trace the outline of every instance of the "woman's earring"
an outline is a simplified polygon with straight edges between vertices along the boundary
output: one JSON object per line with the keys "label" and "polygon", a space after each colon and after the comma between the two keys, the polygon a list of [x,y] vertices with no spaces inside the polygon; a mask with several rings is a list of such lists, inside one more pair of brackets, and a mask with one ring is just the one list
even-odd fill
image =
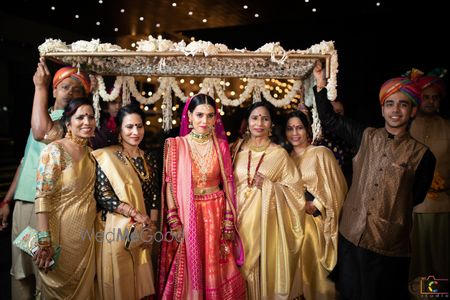
{"label": "woman's earring", "polygon": [[70,128],[69,129],[68,127],[67,132],[65,135],[66,138],[71,139],[73,137],[72,132]]}
{"label": "woman's earring", "polygon": [[189,120],[189,123],[188,128],[192,129],[193,127],[191,120]]}
{"label": "woman's earring", "polygon": [[274,124],[271,124],[271,128],[269,130],[269,137],[272,136],[272,131],[275,126]]}
{"label": "woman's earring", "polygon": [[118,136],[118,143],[121,144],[122,144],[122,138],[120,134]]}

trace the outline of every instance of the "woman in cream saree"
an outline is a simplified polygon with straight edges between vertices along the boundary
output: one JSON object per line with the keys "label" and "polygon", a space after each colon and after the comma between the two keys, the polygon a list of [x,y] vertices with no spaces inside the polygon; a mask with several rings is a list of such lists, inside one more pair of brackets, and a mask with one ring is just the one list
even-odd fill
{"label": "woman in cream saree", "polygon": [[322,146],[314,146],[310,144],[312,134],[307,117],[301,111],[294,111],[288,115],[286,122],[286,137],[293,149],[291,155],[301,174],[305,187],[306,204],[305,209],[305,236],[300,257],[300,269],[301,279],[294,283],[303,291],[303,295],[306,300],[317,300],[336,299],[335,284],[328,277],[335,266],[337,261],[338,224],[340,211],[347,192],[347,187],[344,175],[333,154],[330,150]]}
{"label": "woman in cream saree", "polygon": [[299,174],[288,154],[283,148],[271,142],[269,137],[272,125],[271,111],[270,106],[264,102],[257,102],[250,107],[248,120],[250,137],[245,140],[239,140],[232,148],[236,186],[237,190],[238,222],[239,234],[243,242],[245,259],[241,271],[247,283],[247,293],[248,299],[289,299],[304,233],[303,228],[303,217],[304,199],[301,192],[302,188]]}
{"label": "woman in cream saree", "polygon": [[[142,110],[136,105],[131,104],[121,108],[117,116],[117,125],[119,129],[120,144],[98,149],[92,153],[97,163],[97,174],[95,192],[97,202],[102,211],[98,214],[97,225],[99,232],[103,232],[104,236],[102,243],[98,243],[97,250],[97,279],[99,283],[99,294],[102,299],[123,299],[138,300],[155,293],[153,269],[151,258],[151,249],[155,234],[158,215],[157,191],[154,187],[159,180],[153,156],[138,147],[144,136],[144,124],[145,116]],[[131,224],[145,228],[141,231],[137,230],[135,235],[130,238],[136,241],[135,246],[126,248],[124,240],[118,236],[119,232],[125,233],[131,229]]]}
{"label": "woman in cream saree", "polygon": [[[96,206],[94,198],[95,164],[90,155],[91,150],[87,145],[88,138],[93,135],[95,128],[95,122],[93,108],[88,99],[77,99],[71,101],[64,111],[63,118],[69,131],[64,139],[51,143],[42,151],[38,170],[35,209],[37,216],[39,249],[35,256],[36,263],[43,269],[40,273],[42,284],[42,299],[95,299],[95,237],[90,236],[94,233]],[[61,250],[60,256],[54,268],[49,270],[47,262],[54,255],[53,246],[59,246]]]}

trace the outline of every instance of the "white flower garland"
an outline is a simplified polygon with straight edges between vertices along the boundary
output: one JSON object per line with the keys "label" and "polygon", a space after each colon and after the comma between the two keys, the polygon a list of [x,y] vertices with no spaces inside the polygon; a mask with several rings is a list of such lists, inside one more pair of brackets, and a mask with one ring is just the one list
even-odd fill
{"label": "white flower garland", "polygon": [[203,53],[205,57],[212,55],[216,55],[219,51],[219,50],[215,45],[210,42],[206,42],[201,40],[199,41],[195,41],[190,43],[181,51],[187,56],[191,55],[194,56],[198,53]]}
{"label": "white flower garland", "polygon": [[316,106],[316,102],[314,100],[313,102],[313,106],[311,110],[311,113],[313,121],[311,125],[313,136],[312,142],[316,141],[317,139],[321,137],[322,130]]}
{"label": "white flower garland", "polygon": [[[123,77],[122,92],[122,103],[123,105],[127,105],[132,102],[131,101],[130,95],[131,93],[128,80],[130,78],[126,77],[124,79]],[[133,87],[134,85],[134,78],[132,78],[133,80]]]}
{"label": "white flower garland", "polygon": [[[337,77],[338,67],[337,52],[334,47],[334,42],[330,42],[323,41],[312,46],[306,50],[293,50],[287,51],[281,47],[279,42],[273,43],[267,43],[255,51],[255,53],[270,53],[271,57],[271,61],[281,65],[288,59],[290,53],[311,54],[327,54],[331,55],[330,64],[330,76],[327,84],[328,96],[331,101],[337,99]],[[198,53],[202,53],[206,56],[214,55],[220,52],[247,52],[246,48],[230,50],[225,44],[212,44],[211,42],[199,41],[193,41],[187,45],[184,41],[177,43],[158,37],[158,40],[149,35],[148,40],[143,40],[139,41],[137,51],[153,52],[158,51],[182,52],[186,55],[195,55]],[[60,40],[54,39],[47,39],[44,43],[38,47],[40,54],[43,55],[54,52],[95,52],[100,51],[104,52],[123,51],[130,51],[108,43],[102,44],[97,38],[90,41],[81,40],[73,43],[69,46]],[[159,68],[164,69],[164,60],[161,59]],[[281,55],[281,59],[276,59],[277,55]],[[307,98],[305,102],[310,102]]]}
{"label": "white flower garland", "polygon": [[93,39],[90,41],[80,40],[75,42],[71,44],[71,48],[73,52],[96,52],[100,44],[100,40],[98,39]]}
{"label": "white flower garland", "polygon": [[326,85],[328,98],[333,101],[336,100],[337,96],[337,79],[338,67],[337,50],[333,50],[331,53],[330,68],[331,69],[330,76],[328,79],[327,86]]}
{"label": "white flower garland", "polygon": [[202,87],[199,92],[199,93],[206,94],[214,98],[214,86],[216,79],[217,78],[205,78],[202,83]]}
{"label": "white flower garland", "polygon": [[108,94],[106,90],[105,84],[102,76],[99,75],[95,76],[95,77],[97,81],[97,88],[100,95],[102,97],[103,101],[113,101],[118,98],[120,90],[121,90],[123,83],[123,77],[121,76],[117,76],[112,91]]}
{"label": "white flower garland", "polygon": [[100,127],[100,101],[99,92],[97,88],[93,93],[93,100],[94,114],[96,122],[96,125],[99,129]]}
{"label": "white flower garland", "polygon": [[174,44],[172,41],[166,39],[162,39],[161,35],[156,39],[151,35],[150,34],[147,40],[141,40],[137,42],[138,47],[137,47],[136,51],[141,52],[163,52],[170,51],[172,48]]}
{"label": "white flower garland", "polygon": [[262,101],[261,94],[262,94],[261,89],[259,86],[255,85],[253,92],[253,103]]}
{"label": "white flower garland", "polygon": [[315,84],[315,79],[312,77],[314,76],[309,76],[303,81],[304,101],[306,106],[311,107],[313,106],[314,98],[314,94],[312,88]]}
{"label": "white flower garland", "polygon": [[170,82],[170,86],[176,97],[180,99],[182,102],[186,102],[187,101],[189,97],[184,95],[184,94],[181,90],[177,83],[176,79],[175,78],[171,78]]}
{"label": "white flower garland", "polygon": [[127,85],[129,89],[131,94],[139,103],[144,104],[153,104],[157,102],[161,97],[163,92],[166,92],[167,88],[166,86],[167,84],[167,78],[159,78],[160,85],[159,86],[158,90],[149,97],[146,97],[141,94],[138,90],[136,86],[134,77],[132,77],[128,76],[127,78],[126,76]]}
{"label": "white flower garland", "polygon": [[161,104],[163,118],[162,123],[162,127],[164,131],[169,131],[172,127],[172,96],[171,92],[165,92],[163,96],[163,101],[162,106]]}
{"label": "white flower garland", "polygon": [[[269,52],[271,55],[271,61],[280,65],[284,64],[284,63],[287,59],[289,55],[289,51],[288,53],[283,47],[281,47],[279,42],[275,42],[277,43],[267,43],[263,46],[256,50],[255,52]],[[276,59],[276,55],[280,55],[283,56],[279,59]]]}
{"label": "white flower garland", "polygon": [[120,48],[120,46],[109,43],[100,43],[100,39],[92,39],[91,41],[81,40],[75,42],[69,45],[62,41],[58,39],[46,39],[46,41],[38,47],[39,52],[41,56],[42,56],[48,53],[57,52],[107,52],[126,51],[130,50]]}
{"label": "white flower garland", "polygon": [[214,85],[214,88],[218,97],[221,101],[222,104],[226,106],[234,106],[234,107],[238,106],[250,97],[249,91],[253,90],[253,85],[250,79],[243,93],[241,93],[238,99],[230,99],[225,95],[225,91],[223,86],[220,83],[221,80],[218,78],[213,78],[212,81]]}
{"label": "white flower garland", "polygon": [[124,52],[129,50],[125,49],[124,49],[117,45],[116,45],[109,43],[103,43],[98,45],[97,50],[99,52]]}
{"label": "white flower garland", "polygon": [[67,52],[71,51],[71,48],[64,42],[58,39],[46,39],[46,41],[38,47],[39,52],[41,56],[47,53],[56,52]]}
{"label": "white flower garland", "polygon": [[270,91],[265,88],[264,80],[263,82],[258,85],[265,99],[272,103],[275,107],[281,107],[289,104],[296,94],[301,92],[302,81],[298,80],[296,80],[293,84],[292,88],[286,95],[285,93],[285,97],[281,99],[277,99],[273,97],[270,93]]}
{"label": "white flower garland", "polygon": [[[105,101],[112,101],[118,97],[121,88],[123,92],[123,105],[130,103],[130,94],[140,103],[145,105],[154,104],[163,98],[162,108],[163,118],[163,126],[164,130],[170,130],[172,125],[172,91],[182,102],[186,102],[189,97],[184,94],[174,77],[162,77],[158,79],[159,85],[155,93],[148,97],[143,96],[136,87],[136,83],[134,77],[126,77],[118,76],[115,81],[113,90],[108,94],[105,87],[104,81],[102,76],[98,75],[96,77],[98,83],[97,88],[94,92],[94,106],[97,119],[99,115],[99,96]],[[205,93],[214,98],[216,94],[220,100],[222,105],[235,107],[240,105],[248,99],[253,98],[254,102],[261,101],[262,96],[276,107],[281,107],[289,104],[296,94],[301,93],[302,81],[298,80],[295,81],[290,91],[281,99],[274,98],[269,91],[265,87],[265,83],[263,79],[248,79],[247,84],[244,90],[237,99],[231,99],[226,96],[224,86],[220,84],[221,78],[205,78],[202,82],[202,87],[199,93]]]}
{"label": "white flower garland", "polygon": [[[327,81],[327,85],[326,86],[328,94],[327,93],[328,99],[334,101],[337,97],[337,79],[338,67],[337,50],[335,50],[333,41],[323,41],[320,43],[312,46],[306,50],[297,50],[296,53],[305,54],[327,54],[331,55],[330,62],[330,76]],[[311,106],[314,97],[312,92],[308,92],[308,95],[305,95],[305,103],[310,106]],[[316,80],[312,79],[314,83],[310,85],[311,89],[314,84],[315,86],[315,81]],[[313,77],[312,73],[310,77]]]}

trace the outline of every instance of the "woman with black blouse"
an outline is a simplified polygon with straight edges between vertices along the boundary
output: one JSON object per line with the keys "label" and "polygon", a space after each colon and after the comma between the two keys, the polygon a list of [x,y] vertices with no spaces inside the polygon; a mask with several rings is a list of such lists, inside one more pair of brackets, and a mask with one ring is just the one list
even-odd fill
{"label": "woman with black blouse", "polygon": [[144,114],[138,106],[128,105],[121,108],[116,119],[119,136],[119,144],[96,150],[92,153],[97,162],[97,175],[95,195],[101,210],[97,232],[103,232],[103,238],[97,246],[97,275],[99,283],[100,295],[102,299],[139,299],[154,294],[154,278],[150,254],[158,216],[159,180],[159,174],[155,158],[138,147],[144,136]]}

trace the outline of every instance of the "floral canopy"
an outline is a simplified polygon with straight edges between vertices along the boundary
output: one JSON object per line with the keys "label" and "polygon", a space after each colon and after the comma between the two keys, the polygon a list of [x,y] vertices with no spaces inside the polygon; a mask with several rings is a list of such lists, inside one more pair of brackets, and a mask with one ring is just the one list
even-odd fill
{"label": "floral canopy", "polygon": [[[200,92],[219,99],[224,106],[238,106],[247,100],[260,101],[263,97],[277,107],[282,107],[289,103],[296,95],[300,95],[308,106],[313,106],[313,128],[314,136],[320,135],[320,126],[316,112],[311,88],[315,83],[311,74],[317,60],[321,60],[325,66],[325,72],[328,79],[327,89],[330,101],[336,99],[336,77],[338,69],[337,52],[334,47],[334,43],[324,41],[305,50],[285,50],[277,43],[268,43],[256,50],[238,49],[231,50],[225,45],[202,41],[194,41],[186,45],[184,41],[177,43],[167,40],[150,36],[147,40],[138,41],[136,51],[124,49],[117,45],[102,43],[98,40],[86,41],[78,41],[68,45],[60,40],[48,39],[38,48],[41,55],[58,63],[81,67],[91,73],[95,74],[98,84],[93,92],[97,118],[99,114],[99,102],[101,97],[103,101],[111,101],[117,98],[121,90],[124,104],[128,103],[131,95],[142,104],[153,104],[162,98],[163,130],[169,130],[172,125],[172,93],[184,103],[189,97],[183,93],[175,78],[180,76],[203,77]],[[158,76],[159,88],[149,97],[143,96],[137,89],[134,76]],[[268,78],[290,79],[292,84],[283,98],[279,99],[272,96],[264,81]],[[233,99],[227,98],[221,78],[246,78],[246,85],[242,92]],[[107,94],[103,79],[105,75],[116,76],[113,90]]]}

